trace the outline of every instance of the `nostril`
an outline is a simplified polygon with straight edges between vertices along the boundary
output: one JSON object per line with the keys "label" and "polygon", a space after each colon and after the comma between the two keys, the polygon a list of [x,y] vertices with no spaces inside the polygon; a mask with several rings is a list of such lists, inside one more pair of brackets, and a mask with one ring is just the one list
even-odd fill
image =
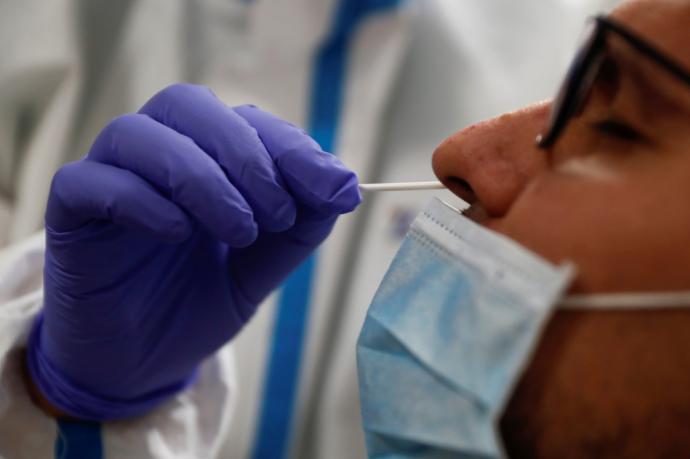
{"label": "nostril", "polygon": [[471,185],[467,181],[457,177],[449,177],[443,182],[446,182],[446,186],[454,193],[461,197],[462,199],[470,204],[474,204],[477,200],[477,196],[474,192]]}
{"label": "nostril", "polygon": [[460,178],[456,177],[450,177],[445,180],[446,184],[451,191],[456,194],[465,201],[471,204],[475,203],[477,201],[477,197],[473,189],[470,184],[466,181]]}

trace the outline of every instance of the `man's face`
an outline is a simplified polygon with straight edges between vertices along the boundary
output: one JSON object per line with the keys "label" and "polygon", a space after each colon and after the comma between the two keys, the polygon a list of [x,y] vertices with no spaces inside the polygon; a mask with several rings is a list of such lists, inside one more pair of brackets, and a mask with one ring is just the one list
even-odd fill
{"label": "man's face", "polygon": [[[453,192],[487,210],[485,225],[508,236],[555,262],[567,259],[574,261],[579,271],[573,290],[581,292],[690,289],[690,86],[675,79],[663,68],[613,34],[607,38],[607,53],[591,93],[577,116],[573,117],[554,145],[546,150],[537,149],[534,139],[545,127],[551,103],[543,103],[465,128],[450,137],[437,148],[433,160],[434,172]],[[690,1],[641,1],[627,2],[611,16],[627,26],[685,67],[690,69]]]}
{"label": "man's face", "polygon": [[[545,102],[465,128],[444,141],[434,153],[433,168],[442,182],[489,217],[482,223],[553,261],[573,260],[579,269],[573,292],[690,290],[690,87],[673,78],[669,73],[611,33],[608,37],[606,59],[583,107],[548,150],[537,149],[534,138],[546,125],[551,104]],[[517,457],[684,457],[690,449],[690,338],[690,307],[685,309],[612,311],[556,311],[542,335],[537,349],[514,392],[501,420],[501,430],[508,453]],[[690,70],[690,0],[638,0],[624,4],[611,15],[686,68]]]}

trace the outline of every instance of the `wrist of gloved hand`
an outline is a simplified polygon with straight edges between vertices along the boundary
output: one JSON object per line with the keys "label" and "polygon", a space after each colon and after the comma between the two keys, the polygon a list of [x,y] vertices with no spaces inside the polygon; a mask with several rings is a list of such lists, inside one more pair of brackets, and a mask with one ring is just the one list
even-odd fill
{"label": "wrist of gloved hand", "polygon": [[59,417],[91,421],[115,420],[139,416],[151,410],[172,396],[189,386],[196,379],[196,369],[186,378],[168,386],[132,399],[120,399],[97,393],[90,388],[81,386],[73,381],[51,362],[42,349],[42,344],[46,334],[43,325],[43,315],[41,312],[34,321],[27,345],[25,363],[31,386],[39,395],[36,399],[48,414]]}
{"label": "wrist of gloved hand", "polygon": [[24,383],[24,385],[32,401],[43,413],[52,418],[71,419],[71,417],[49,401],[38,388],[28,368],[27,355],[28,350],[24,349],[22,361],[22,376]]}

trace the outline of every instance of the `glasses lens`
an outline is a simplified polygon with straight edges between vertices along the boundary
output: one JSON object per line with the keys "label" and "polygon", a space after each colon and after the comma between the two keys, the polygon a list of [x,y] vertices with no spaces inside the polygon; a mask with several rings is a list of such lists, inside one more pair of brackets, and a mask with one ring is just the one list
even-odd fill
{"label": "glasses lens", "polygon": [[538,146],[546,147],[552,144],[573,112],[579,101],[579,95],[584,91],[580,90],[585,74],[589,74],[588,67],[593,62],[599,36],[596,20],[590,20],[587,24],[580,40],[580,45],[573,59],[553,101],[551,111],[545,132],[537,137]]}

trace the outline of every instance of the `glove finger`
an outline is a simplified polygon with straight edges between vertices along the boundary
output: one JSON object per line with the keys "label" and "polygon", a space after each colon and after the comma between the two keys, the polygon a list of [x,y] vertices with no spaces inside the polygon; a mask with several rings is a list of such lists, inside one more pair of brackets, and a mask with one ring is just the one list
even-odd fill
{"label": "glove finger", "polygon": [[238,303],[243,319],[248,320],[253,313],[257,305],[291,273],[296,267],[300,265],[329,234],[336,220],[337,215],[325,215],[312,211],[299,209],[296,224],[288,231],[277,233],[267,233],[262,235],[255,244],[235,252],[229,261],[229,270],[241,299]]}
{"label": "glove finger", "polygon": [[64,165],[53,177],[46,213],[46,226],[51,230],[61,232],[75,230],[92,220],[107,220],[125,228],[136,230],[167,242],[181,242],[191,235],[192,223],[188,217],[178,206],[161,196],[150,184],[128,171],[107,165],[85,160]]}
{"label": "glove finger", "polygon": [[252,105],[244,105],[232,109],[246,120],[255,128],[284,179],[289,189],[299,202],[323,214],[339,214],[354,210],[361,201],[356,174],[344,166],[334,155],[324,152],[316,142],[302,130],[283,120]]}
{"label": "glove finger", "polygon": [[235,247],[244,247],[256,239],[258,230],[251,208],[237,189],[230,183],[220,167],[189,138],[161,124],[145,115],[131,114],[116,118],[103,130],[94,143],[88,155],[89,159],[130,171],[147,181],[198,220],[209,233]]}
{"label": "glove finger", "polygon": [[262,230],[269,231],[282,231],[293,225],[296,214],[296,206],[273,162],[256,132],[247,122],[219,100],[207,87],[186,84],[178,84],[169,87],[160,92],[144,105],[140,111],[161,123],[192,139],[211,157],[219,164],[227,176],[249,203]]}

